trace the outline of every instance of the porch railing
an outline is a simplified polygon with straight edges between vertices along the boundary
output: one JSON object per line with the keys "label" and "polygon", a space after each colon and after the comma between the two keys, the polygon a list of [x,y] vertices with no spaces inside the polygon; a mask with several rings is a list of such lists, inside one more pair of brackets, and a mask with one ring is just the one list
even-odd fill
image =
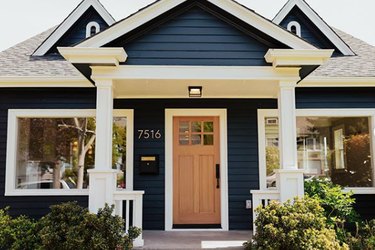
{"label": "porch railing", "polygon": [[[123,201],[125,201],[125,227],[127,233],[130,226],[133,226],[142,229],[143,203],[143,199],[144,191],[118,190],[114,192],[115,214],[123,218]],[[135,247],[143,246],[144,244],[142,233],[134,242]],[[130,217],[131,205],[132,207],[132,222],[130,225]]]}
{"label": "porch railing", "polygon": [[266,190],[251,190],[250,192],[252,195],[253,215],[253,231],[254,235],[256,231],[255,222],[256,218],[256,214],[255,210],[260,206],[267,206],[272,200],[279,201],[280,199],[280,194],[279,190],[275,189],[270,189]]}

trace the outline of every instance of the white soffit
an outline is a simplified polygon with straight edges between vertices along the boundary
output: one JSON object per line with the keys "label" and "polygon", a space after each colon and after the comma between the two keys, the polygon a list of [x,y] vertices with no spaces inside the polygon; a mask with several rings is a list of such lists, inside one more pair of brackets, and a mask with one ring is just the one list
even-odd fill
{"label": "white soffit", "polygon": [[[185,0],[160,0],[132,15],[93,37],[86,40],[77,45],[77,47],[100,47],[122,36],[146,23],[179,5],[187,1]],[[297,49],[317,49],[314,46],[287,31],[263,17],[232,0],[206,0],[211,3],[259,30],[292,48]]]}
{"label": "white soffit", "polygon": [[36,50],[33,54],[33,56],[42,56],[46,54],[52,47],[74,24],[91,6],[95,9],[108,25],[111,26],[115,21],[113,17],[110,14],[98,0],[83,0],[76,8],[53,32]]}
{"label": "white soffit", "polygon": [[304,0],[289,0],[284,6],[278,13],[273,20],[274,23],[279,25],[291,11],[296,5],[319,29],[323,33],[340,51],[344,55],[356,55],[351,49],[332,29]]}

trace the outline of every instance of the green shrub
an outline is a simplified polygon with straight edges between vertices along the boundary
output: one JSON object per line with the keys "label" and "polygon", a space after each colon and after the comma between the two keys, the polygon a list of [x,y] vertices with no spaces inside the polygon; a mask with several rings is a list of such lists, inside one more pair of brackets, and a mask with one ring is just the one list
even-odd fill
{"label": "green shrub", "polygon": [[133,227],[126,233],[124,227],[124,221],[118,216],[113,216],[114,206],[110,207],[107,205],[96,214],[92,214],[85,208],[80,207],[76,202],[70,202],[57,205],[51,206],[51,212],[36,222],[25,216],[20,216],[16,218],[12,218],[8,213],[8,209],[0,210],[0,249],[24,250],[35,249],[61,250],[80,249],[84,250],[88,249],[97,250],[132,249],[133,245],[133,240],[140,235],[141,230]]}
{"label": "green shrub", "polygon": [[345,241],[350,247],[350,249],[355,250],[371,250],[375,249],[375,220],[368,221],[370,222],[357,223],[357,230],[355,234],[353,236],[351,233],[347,233],[346,236]]}
{"label": "green shrub", "polygon": [[8,208],[0,209],[0,248],[5,249],[19,250],[36,249],[39,243],[39,239],[37,233],[37,229],[35,221],[25,216],[21,216],[14,219],[8,214]]}
{"label": "green shrub", "polygon": [[312,178],[314,179],[305,182],[305,194],[311,197],[318,199],[319,203],[324,209],[328,224],[334,225],[341,224],[345,222],[359,222],[359,217],[353,207],[355,200],[352,192],[343,192],[343,188],[339,185],[336,185],[327,179]]}
{"label": "green shrub", "polygon": [[141,230],[134,228],[129,229],[129,233],[125,235],[124,222],[119,216],[112,216],[114,207],[105,206],[105,208],[99,210],[97,215],[89,213],[87,209],[81,207],[75,202],[70,202],[59,205],[51,206],[51,212],[41,219],[39,223],[41,229],[39,233],[44,248],[53,250],[56,249],[80,249],[84,250],[93,249],[109,250],[118,249],[132,249],[132,241],[139,236]]}
{"label": "green shrub", "polygon": [[253,238],[253,242],[249,242],[245,244],[246,249],[268,249],[272,250],[315,249],[348,249],[347,245],[340,245],[334,230],[327,225],[324,210],[319,204],[318,200],[307,197],[304,199],[295,199],[294,202],[287,202],[283,204],[276,202],[272,202],[264,208],[260,207],[256,209],[257,217],[255,222],[256,230],[256,234]]}

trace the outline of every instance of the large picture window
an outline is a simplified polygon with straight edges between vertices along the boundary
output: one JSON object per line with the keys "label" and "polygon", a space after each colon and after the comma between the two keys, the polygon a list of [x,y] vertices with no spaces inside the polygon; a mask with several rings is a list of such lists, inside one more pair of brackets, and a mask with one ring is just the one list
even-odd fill
{"label": "large picture window", "polygon": [[[321,117],[319,111],[297,110],[297,133],[296,137],[297,145],[297,150],[298,168],[304,170],[305,179],[316,177],[326,177],[330,179],[335,183],[350,188],[374,188],[374,176],[372,156],[372,135],[369,131],[373,131],[372,117],[371,113],[364,117],[364,111],[358,112],[353,111],[345,113],[345,111],[336,112],[332,112],[332,116],[328,116],[329,112],[325,111],[321,111]],[[276,120],[277,111],[266,111],[264,116],[260,116],[260,124],[263,128],[259,130],[264,136],[262,143],[261,155],[265,158],[259,162],[265,165],[265,181],[263,181],[263,186],[269,187],[275,187],[276,181],[275,169],[280,169],[279,149],[278,144],[279,135],[278,131],[279,127],[278,122],[269,123],[268,119]]]}
{"label": "large picture window", "polygon": [[[35,192],[40,194],[45,193],[87,194],[87,189],[89,185],[89,176],[87,170],[94,168],[95,164],[95,130],[96,126],[95,111],[67,111],[60,117],[56,117],[61,112],[53,112],[46,110],[40,111],[18,111],[14,110],[9,112],[9,121],[10,131],[8,144],[7,175],[7,191],[14,194]],[[119,170],[117,185],[121,188],[126,188],[127,165],[129,161],[127,152],[128,148],[127,141],[129,118],[128,112],[119,111],[114,115],[113,124],[113,133],[112,168]]]}

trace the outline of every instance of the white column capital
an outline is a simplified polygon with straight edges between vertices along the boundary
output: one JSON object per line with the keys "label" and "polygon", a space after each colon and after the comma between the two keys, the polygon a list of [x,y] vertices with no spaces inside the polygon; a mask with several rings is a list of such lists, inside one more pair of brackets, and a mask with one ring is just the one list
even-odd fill
{"label": "white column capital", "polygon": [[95,79],[95,86],[98,88],[109,88],[113,89],[114,88],[113,79]]}
{"label": "white column capital", "polygon": [[285,89],[290,89],[294,88],[293,89],[297,86],[297,82],[295,81],[279,81],[279,86],[280,90]]}

